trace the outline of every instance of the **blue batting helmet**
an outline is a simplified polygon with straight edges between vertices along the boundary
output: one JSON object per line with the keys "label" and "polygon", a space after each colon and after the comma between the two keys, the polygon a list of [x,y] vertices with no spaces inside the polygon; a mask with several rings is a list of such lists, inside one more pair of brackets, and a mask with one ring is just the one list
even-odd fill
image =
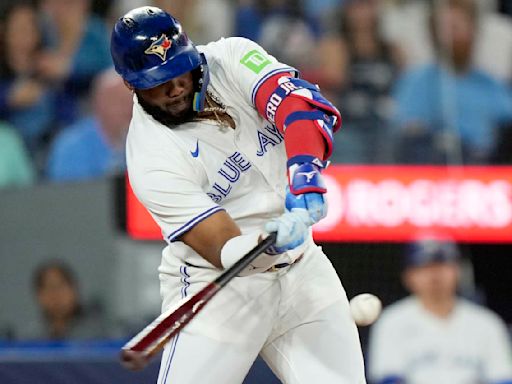
{"label": "blue batting helmet", "polygon": [[208,81],[208,69],[205,57],[196,48],[191,41],[183,31],[180,23],[168,13],[158,8],[146,6],[134,9],[129,12],[119,19],[114,26],[111,37],[111,53],[116,71],[135,89],[146,89],[153,88],[185,73],[197,70],[200,72],[196,80],[196,92],[193,106],[195,110],[202,110]]}
{"label": "blue batting helmet", "polygon": [[460,254],[456,244],[449,241],[443,241],[431,239],[424,239],[407,244],[405,248],[405,256],[404,261],[405,267],[417,267],[426,265],[432,263],[455,263],[460,259]]}

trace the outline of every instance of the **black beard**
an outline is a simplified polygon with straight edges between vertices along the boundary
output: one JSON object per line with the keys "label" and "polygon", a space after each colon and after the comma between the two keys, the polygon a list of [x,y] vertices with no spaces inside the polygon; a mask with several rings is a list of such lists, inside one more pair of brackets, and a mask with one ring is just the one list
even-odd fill
{"label": "black beard", "polygon": [[159,107],[151,104],[144,100],[142,96],[136,90],[135,92],[137,96],[139,104],[140,104],[144,111],[154,118],[157,121],[167,127],[172,129],[179,125],[190,122],[197,116],[197,112],[193,110],[192,105],[184,112],[178,116],[172,115]]}

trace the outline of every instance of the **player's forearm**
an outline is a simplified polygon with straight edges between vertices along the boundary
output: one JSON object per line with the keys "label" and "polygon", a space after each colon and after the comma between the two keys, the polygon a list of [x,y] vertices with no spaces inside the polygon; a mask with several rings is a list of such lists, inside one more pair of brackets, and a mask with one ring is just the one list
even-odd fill
{"label": "player's forearm", "polygon": [[[308,154],[323,159],[326,152],[326,144],[323,137],[315,126],[312,121],[307,121],[303,124],[292,124],[285,129],[284,125],[286,117],[292,113],[298,111],[313,111],[314,109],[305,102],[299,99],[293,100],[283,100],[279,108],[275,111],[274,120],[275,125],[284,136],[284,141],[288,158],[302,154]],[[266,118],[267,107],[268,101],[274,90],[278,85],[279,78],[287,75],[292,76],[291,74],[278,74],[270,78],[260,86],[256,99],[256,106],[260,114]]]}
{"label": "player's forearm", "polygon": [[198,254],[217,268],[223,268],[221,260],[221,254],[223,246],[231,239],[241,235],[240,229],[226,211],[219,211],[197,224],[187,232],[181,236],[180,240],[192,248]]}
{"label": "player's forearm", "polygon": [[317,87],[307,81],[295,78],[289,73],[281,73],[271,77],[263,82],[256,93],[255,105],[260,114],[273,124],[283,133],[288,159],[287,163],[289,184],[285,205],[288,211],[300,210],[309,213],[308,225],[312,225],[326,216],[327,212],[324,196],[326,189],[321,176],[321,171],[329,164],[325,160],[331,155],[333,146],[333,132],[341,126],[341,117],[338,110],[329,101],[324,98]]}
{"label": "player's forearm", "polygon": [[219,211],[197,224],[179,238],[180,240],[192,248],[198,254],[217,268],[222,269],[231,268],[242,256],[253,248],[265,237],[268,232],[277,232],[277,239],[266,258],[259,258],[258,263],[252,264],[239,275],[246,275],[267,270],[275,261],[275,256],[282,253],[295,248],[302,244],[309,233],[308,225],[310,225],[308,215],[304,212],[288,212],[267,222],[266,228],[242,235],[240,229],[226,211]]}
{"label": "player's forearm", "polygon": [[[297,83],[288,80],[294,76],[289,73],[280,73],[269,78],[259,88],[255,100],[257,109],[260,114],[275,125],[283,134],[288,159],[300,155],[307,155],[324,160],[329,157],[332,150],[332,130],[339,128],[341,118],[337,110],[316,90],[312,91],[301,86],[313,88],[312,84],[296,79]],[[294,90],[311,94],[315,93],[319,100],[309,99],[298,94],[293,94]],[[329,116],[336,116],[334,123],[330,124]]]}

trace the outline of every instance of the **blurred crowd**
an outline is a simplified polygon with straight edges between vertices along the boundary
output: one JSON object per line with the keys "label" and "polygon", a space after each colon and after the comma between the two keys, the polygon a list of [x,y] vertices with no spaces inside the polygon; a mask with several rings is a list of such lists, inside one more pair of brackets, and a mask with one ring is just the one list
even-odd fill
{"label": "blurred crowd", "polygon": [[[512,10],[508,1],[488,0],[196,0],[156,0],[151,3],[169,11],[181,21],[190,37],[198,45],[223,37],[242,36],[256,41],[280,60],[298,68],[304,78],[320,86],[341,111],[344,121],[343,129],[335,138],[334,162],[370,164],[388,163],[443,164],[512,164],[512,102],[511,91],[512,69]],[[109,49],[110,28],[115,20],[130,9],[149,2],[137,0],[3,0],[0,15],[0,187],[49,182],[88,180],[124,172],[124,141],[131,114],[131,95],[113,70]]]}

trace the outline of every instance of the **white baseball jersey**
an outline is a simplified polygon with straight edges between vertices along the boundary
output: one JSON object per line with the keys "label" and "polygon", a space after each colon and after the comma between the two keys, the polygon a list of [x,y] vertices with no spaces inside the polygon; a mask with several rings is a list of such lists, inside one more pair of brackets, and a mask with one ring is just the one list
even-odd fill
{"label": "white baseball jersey", "polygon": [[447,319],[441,319],[426,311],[416,298],[409,297],[394,304],[384,311],[381,317],[373,327],[370,334],[369,375],[377,384],[387,377],[400,377],[408,384],[471,384],[512,383],[512,356],[509,336],[503,323],[495,314],[483,307],[478,306],[460,298],[453,312]]}
{"label": "white baseball jersey", "polygon": [[[280,72],[294,72],[293,68],[279,63],[254,42],[240,38],[228,38],[197,48],[205,54],[210,72],[208,91],[225,105],[237,128],[223,127],[215,121],[207,120],[190,122],[171,129],[156,122],[136,102],[127,140],[127,163],[130,180],[135,193],[159,224],[168,245],[164,250],[160,269],[160,289],[165,310],[198,291],[218,276],[219,271],[182,242],[176,240],[200,221],[223,209],[235,220],[243,234],[260,231],[268,220],[283,214],[286,184],[286,154],[282,136],[276,128],[260,116],[254,107],[254,98],[260,84],[270,76]],[[233,279],[184,330],[165,346],[157,383],[204,384],[240,384],[258,353],[262,356],[285,384],[309,383],[318,380],[323,383],[364,384],[364,366],[357,330],[351,317],[345,292],[334,269],[320,247],[314,245],[310,232],[309,239],[299,248],[276,257],[268,256],[275,263],[291,262],[303,253],[300,261],[274,272],[263,272]]]}
{"label": "white baseball jersey", "polygon": [[[133,116],[127,139],[127,164],[130,181],[136,195],[149,211],[161,228],[165,239],[169,243],[163,257],[176,257],[198,266],[212,267],[209,263],[183,243],[176,240],[196,224],[219,210],[225,209],[239,226],[243,234],[262,229],[268,219],[283,214],[286,180],[286,154],[282,135],[277,128],[260,116],[254,107],[254,98],[260,84],[269,77],[280,72],[296,72],[293,68],[280,63],[252,41],[240,37],[220,40],[197,48],[206,55],[210,73],[208,91],[221,101],[236,124],[236,129],[223,127],[213,120],[193,121],[171,129],[160,124],[147,114],[138,103],[134,103]],[[298,256],[299,252],[288,252],[274,262],[289,262]],[[311,236],[307,244],[312,244]]]}

